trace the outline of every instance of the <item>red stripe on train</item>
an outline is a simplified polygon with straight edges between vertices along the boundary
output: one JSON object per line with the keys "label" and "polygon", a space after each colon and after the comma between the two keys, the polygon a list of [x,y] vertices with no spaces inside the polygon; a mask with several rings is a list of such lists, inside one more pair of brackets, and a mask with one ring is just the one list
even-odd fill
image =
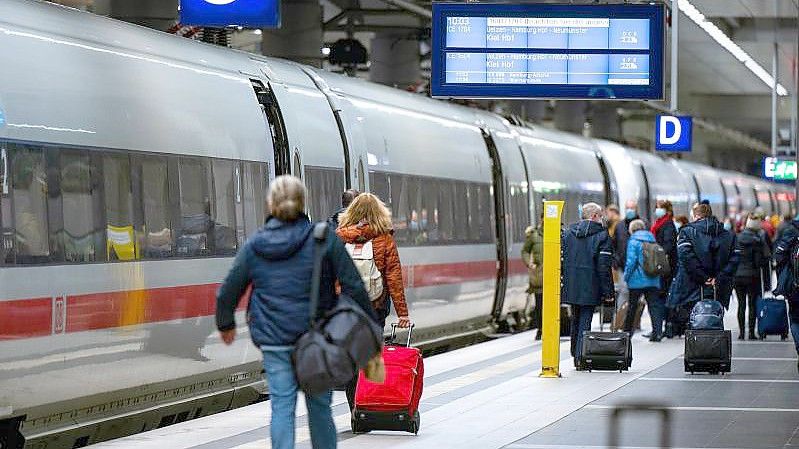
{"label": "red stripe on train", "polygon": [[[215,311],[215,294],[219,284],[196,285],[77,295],[71,295],[64,298],[42,298],[0,301],[0,340],[36,337],[67,332],[74,332],[121,327],[131,325],[213,315]],[[419,265],[403,268],[405,287],[424,287],[487,280],[493,280],[496,274],[496,261],[479,261],[448,264]],[[519,260],[512,260],[509,265],[510,274],[526,273],[526,267]],[[248,292],[238,306],[239,310],[246,309]],[[58,313],[53,313],[54,304]]]}

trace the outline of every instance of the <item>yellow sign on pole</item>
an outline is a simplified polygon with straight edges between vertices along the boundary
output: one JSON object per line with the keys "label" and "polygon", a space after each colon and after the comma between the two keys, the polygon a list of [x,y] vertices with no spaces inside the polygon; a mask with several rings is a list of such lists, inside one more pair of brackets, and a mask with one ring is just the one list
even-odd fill
{"label": "yellow sign on pole", "polygon": [[543,278],[542,351],[542,366],[541,377],[560,377],[559,367],[560,353],[560,306],[561,276],[561,217],[564,201],[544,201],[543,234]]}

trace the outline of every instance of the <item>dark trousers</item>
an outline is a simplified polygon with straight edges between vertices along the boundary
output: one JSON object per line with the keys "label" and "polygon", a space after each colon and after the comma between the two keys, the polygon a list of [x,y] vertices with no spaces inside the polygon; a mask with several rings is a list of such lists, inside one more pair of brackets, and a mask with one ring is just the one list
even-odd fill
{"label": "dark trousers", "polygon": [[542,326],[542,314],[543,306],[542,308],[543,296],[542,291],[536,291],[531,294],[534,295],[535,301],[535,305],[532,309],[531,314],[531,328],[537,329],[541,332]]}
{"label": "dark trousers", "polygon": [[[750,335],[755,334],[756,320],[756,303],[761,294],[760,277],[742,278],[735,277],[735,286],[734,286],[738,303],[738,323],[741,336],[745,335],[745,330],[748,330]],[[746,327],[747,305],[748,307],[748,328]]]}
{"label": "dark trousers", "polygon": [[[385,328],[386,321],[391,309],[391,297],[385,299],[384,305],[380,308],[375,308],[375,314],[378,319],[378,323],[381,329]],[[350,410],[353,410],[355,405],[355,397],[358,377],[357,373],[355,378],[347,384],[345,391]]]}
{"label": "dark trousers", "polygon": [[592,319],[595,310],[595,306],[577,305],[572,305],[571,344],[571,355],[578,361],[582,348],[583,333],[591,330]]}
{"label": "dark trousers", "polygon": [[[656,302],[658,295],[658,288],[631,289],[629,291],[629,295],[627,313],[624,323],[624,330],[632,335],[634,332],[633,326],[639,303],[641,296],[644,296],[648,304],[653,304]],[[654,321],[653,319],[653,335],[659,335],[661,332],[655,332]],[[652,314],[651,305],[650,306],[650,314]]]}

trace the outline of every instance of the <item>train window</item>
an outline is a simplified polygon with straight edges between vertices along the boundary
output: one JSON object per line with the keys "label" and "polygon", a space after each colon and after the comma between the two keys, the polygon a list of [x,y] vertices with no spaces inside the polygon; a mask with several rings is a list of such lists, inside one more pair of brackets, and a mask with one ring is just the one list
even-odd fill
{"label": "train window", "polygon": [[453,203],[454,225],[454,240],[461,242],[469,241],[469,202],[467,184],[465,183],[456,181],[454,184],[454,189],[455,195]]}
{"label": "train window", "polygon": [[105,251],[107,260],[133,260],[138,258],[134,232],[130,158],[126,155],[118,154],[107,154],[102,156],[103,192],[105,208],[106,231],[106,244]]}
{"label": "train window", "polygon": [[244,162],[243,191],[243,205],[245,221],[245,232],[248,237],[254,235],[264,224],[266,217],[266,192],[268,184],[268,165],[254,162]]}
{"label": "train window", "polygon": [[234,167],[239,165],[231,161],[221,160],[213,160],[212,165],[214,200],[214,206],[211,224],[212,246],[216,255],[230,255],[235,253],[237,246],[237,238],[236,233],[237,225],[236,220],[237,186]]}
{"label": "train window", "polygon": [[13,263],[12,257],[13,253],[12,251],[14,243],[13,223],[11,220],[11,215],[10,200],[9,196],[11,191],[9,166],[10,167],[7,148],[0,142],[0,265]]}
{"label": "train window", "polygon": [[408,207],[410,220],[409,223],[409,241],[414,245],[422,245],[426,240],[427,212],[421,210],[421,186],[422,180],[414,177],[409,177],[407,186],[408,196]]}
{"label": "train window", "polygon": [[391,209],[391,201],[389,179],[386,173],[374,171],[369,171],[370,179],[370,192],[377,196]]}
{"label": "train window", "polygon": [[420,219],[422,227],[424,231],[422,242],[417,244],[423,244],[429,242],[437,243],[441,240],[438,213],[438,207],[439,199],[438,195],[440,183],[437,180],[424,178],[426,179],[422,179],[421,200],[421,214]]}
{"label": "train window", "polygon": [[408,217],[410,209],[408,203],[408,180],[406,176],[395,174],[390,175],[391,192],[392,224],[395,232],[394,236],[398,245],[405,245],[409,243],[409,230]]}
{"label": "train window", "polygon": [[27,147],[17,146],[11,148],[9,157],[11,178],[11,195],[13,203],[13,218],[14,230],[13,251],[17,264],[42,263],[50,261],[50,254],[48,238],[47,201],[47,173],[43,151]]}
{"label": "train window", "polygon": [[438,211],[439,239],[442,242],[450,241],[454,239],[454,216],[453,212],[454,194],[454,186],[452,182],[448,180],[441,180],[439,184],[439,192],[440,198]]}
{"label": "train window", "polygon": [[308,191],[308,200],[306,206],[312,220],[323,220],[330,216],[341,207],[340,202],[341,194],[345,189],[344,174],[341,169],[335,169],[307,166],[305,166],[305,181]]}
{"label": "train window", "polygon": [[177,254],[181,256],[198,256],[210,254],[210,250],[213,244],[209,235],[212,228],[211,216],[212,206],[209,192],[210,188],[209,169],[206,159],[181,157],[179,161],[180,222],[180,231],[175,242]]}
{"label": "train window", "polygon": [[[88,151],[76,151],[68,150],[61,153],[60,164],[60,194],[62,213],[62,229],[50,229],[55,241],[60,241],[64,259],[68,262],[90,262],[95,261],[100,250],[97,240],[97,229],[95,225],[95,220],[97,216],[97,209],[96,205],[99,201],[99,191],[94,184],[96,176],[93,172]],[[51,192],[51,197],[55,192]]]}
{"label": "train window", "polygon": [[142,190],[142,200],[144,243],[143,256],[147,258],[162,258],[171,256],[174,248],[173,232],[170,211],[169,191],[167,162],[165,158],[157,157],[145,157],[140,162]]}
{"label": "train window", "polygon": [[468,236],[466,240],[471,241],[479,241],[481,232],[481,217],[479,191],[479,186],[472,184],[467,184],[468,212],[465,216],[468,220]]}
{"label": "train window", "polygon": [[525,238],[524,229],[530,224],[529,211],[527,204],[527,197],[526,190],[521,185],[511,184],[510,187],[512,230],[513,242],[524,242]]}

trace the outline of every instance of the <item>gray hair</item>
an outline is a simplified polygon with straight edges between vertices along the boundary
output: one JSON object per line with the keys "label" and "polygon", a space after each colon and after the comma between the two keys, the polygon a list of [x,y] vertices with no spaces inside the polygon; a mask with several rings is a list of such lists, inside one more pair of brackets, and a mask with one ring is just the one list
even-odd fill
{"label": "gray hair", "polygon": [[601,215],[604,209],[598,204],[593,202],[589,202],[582,206],[582,219],[591,219],[595,215]]}
{"label": "gray hair", "polygon": [[283,175],[278,177],[270,184],[267,198],[270,214],[282,221],[292,221],[297,219],[304,210],[305,206],[306,189],[302,182],[299,178],[289,175]]}
{"label": "gray hair", "polygon": [[629,228],[629,233],[632,234],[637,231],[640,230],[645,230],[646,226],[643,220],[639,219],[635,219],[630,223]]}

